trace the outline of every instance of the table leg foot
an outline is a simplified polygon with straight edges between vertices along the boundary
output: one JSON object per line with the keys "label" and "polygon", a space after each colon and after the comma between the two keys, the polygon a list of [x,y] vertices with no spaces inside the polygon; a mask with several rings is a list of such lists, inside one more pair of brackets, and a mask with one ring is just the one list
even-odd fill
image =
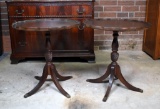
{"label": "table leg foot", "polygon": [[24,95],[24,98],[26,98],[32,95],[38,91],[39,89],[44,83],[48,75],[47,71],[48,73],[47,68],[47,66],[45,66],[43,70],[42,78],[41,78],[39,82],[31,91]]}
{"label": "table leg foot", "polygon": [[[70,98],[70,95],[63,89],[59,83],[57,78],[56,75],[58,73],[57,70],[56,70],[54,65],[52,64],[50,68],[50,73],[52,80],[58,89],[62,94],[68,98]],[[65,79],[66,79],[66,78],[65,77]],[[67,79],[68,79],[68,78],[67,77]]]}
{"label": "table leg foot", "polygon": [[[73,78],[72,76],[64,76],[60,75],[57,71],[56,77],[57,76],[58,81],[63,81]],[[35,79],[39,80],[43,77],[40,76],[35,76]],[[52,79],[46,79],[46,81],[52,81]]]}
{"label": "table leg foot", "polygon": [[[60,75],[56,69],[54,68],[51,69],[55,69],[55,72],[57,79],[58,77],[58,81],[64,81],[72,78],[72,76],[64,76]],[[52,67],[53,67],[53,66],[52,65]]]}
{"label": "table leg foot", "polygon": [[[45,82],[48,75],[51,75],[51,79],[49,80],[53,81],[56,86],[61,93],[68,98],[70,98],[70,96],[61,86],[58,81],[59,79],[57,79],[57,75],[55,74],[59,74],[58,73],[54,65],[55,64],[46,64],[43,71],[43,75],[41,77],[37,76],[35,77],[39,79],[39,83],[35,86],[35,88],[31,90],[31,91],[24,95],[24,98],[26,98],[32,95],[38,91],[39,89],[44,83]],[[66,80],[71,78],[73,76],[68,76],[64,77],[62,75],[60,79],[63,80]]]}
{"label": "table leg foot", "polygon": [[143,93],[143,90],[139,88],[133,86],[129,83],[126,81],[121,72],[120,66],[119,65],[115,66],[117,67],[117,70],[116,75],[119,80],[129,89],[135,91]]}
{"label": "table leg foot", "polygon": [[85,80],[88,82],[95,83],[103,83],[108,81],[109,80],[105,81],[102,80],[106,79],[110,74],[110,65],[109,65],[107,70],[105,74],[102,76],[96,79],[89,79]]}
{"label": "table leg foot", "polygon": [[109,85],[105,95],[103,99],[103,100],[105,103],[108,98],[110,91],[112,87],[112,85],[114,81],[114,76],[115,70],[114,72],[115,69],[113,65],[110,70],[111,72],[109,80]]}

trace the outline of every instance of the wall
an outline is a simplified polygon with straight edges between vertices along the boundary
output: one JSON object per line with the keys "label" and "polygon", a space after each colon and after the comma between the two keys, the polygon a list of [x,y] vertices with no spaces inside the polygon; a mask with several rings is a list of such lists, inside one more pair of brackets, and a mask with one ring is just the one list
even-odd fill
{"label": "wall", "polygon": [[[3,53],[3,49],[2,36],[2,32],[1,23],[1,19],[0,20],[0,57]],[[0,13],[0,18],[1,18],[1,14]],[[1,13],[1,9],[0,7],[0,11]]]}
{"label": "wall", "polygon": [[[145,19],[146,1],[147,0],[96,0],[95,5],[95,18],[115,18],[134,19],[144,21]],[[143,31],[133,31],[129,32],[126,32],[120,33],[119,40],[119,49],[122,50],[141,50],[142,48],[143,35]],[[95,50],[107,50],[111,48],[112,36],[112,32],[105,31],[99,30],[95,30]],[[5,52],[9,52],[11,51],[9,34],[8,25],[7,10],[5,2],[4,1],[6,0],[1,0],[1,8],[2,26],[4,46],[4,50]],[[17,0],[13,0],[11,1],[15,1]],[[31,1],[33,0],[29,0]]]}
{"label": "wall", "polygon": [[4,50],[2,51],[7,52],[11,52],[10,38],[9,33],[8,18],[7,14],[7,10],[5,2],[4,1],[6,0],[2,0],[0,1],[1,5],[0,3],[1,9],[1,15],[2,29],[3,47]]}

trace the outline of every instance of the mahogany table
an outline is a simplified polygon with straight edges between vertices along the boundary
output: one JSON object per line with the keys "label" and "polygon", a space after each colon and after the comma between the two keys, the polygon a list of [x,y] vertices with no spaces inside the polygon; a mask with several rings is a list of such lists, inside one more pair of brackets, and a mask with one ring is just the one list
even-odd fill
{"label": "mahogany table", "polygon": [[68,98],[70,98],[70,96],[61,86],[58,81],[63,81],[72,78],[72,76],[63,76],[58,73],[56,69],[54,64],[52,62],[52,49],[51,51],[50,31],[55,30],[65,29],[69,29],[73,27],[75,27],[79,25],[79,22],[75,21],[76,20],[66,19],[60,19],[57,18],[53,19],[40,19],[30,20],[20,21],[13,23],[12,27],[18,30],[29,31],[42,31],[46,32],[45,37],[46,35],[46,42],[45,40],[46,47],[46,51],[45,55],[46,63],[43,69],[43,73],[41,77],[36,76],[35,78],[39,80],[39,82],[31,91],[24,95],[25,98],[30,96],[32,95],[39,90],[39,89],[44,83],[47,79],[47,76],[50,75],[51,75],[51,79],[62,94]]}
{"label": "mahogany table", "polygon": [[[151,27],[149,26],[151,25],[146,22],[139,21],[133,20],[114,19],[113,19],[89,19],[91,20],[87,20],[83,23],[87,26],[85,27],[90,27],[96,29],[100,29],[108,31],[113,31],[112,51],[111,56],[111,60],[112,60],[111,64],[109,64],[108,68],[104,75],[96,79],[89,79],[86,81],[94,83],[100,83],[109,82],[109,85],[105,95],[103,99],[104,103],[106,101],[109,95],[112,85],[114,81],[114,80],[119,79],[128,89],[139,92],[143,93],[143,90],[135,87],[131,85],[131,84],[126,81],[121,72],[120,67],[117,62],[119,56],[118,49],[119,46],[118,41],[118,36],[119,36],[118,32],[129,31],[136,31],[141,29],[145,29]],[[109,80],[105,81],[105,80],[110,74]]]}

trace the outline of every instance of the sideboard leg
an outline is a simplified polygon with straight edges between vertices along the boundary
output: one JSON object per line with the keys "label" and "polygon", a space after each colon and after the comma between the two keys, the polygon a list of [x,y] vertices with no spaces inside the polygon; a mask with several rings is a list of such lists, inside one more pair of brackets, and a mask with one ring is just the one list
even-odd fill
{"label": "sideboard leg", "polygon": [[15,58],[11,56],[10,58],[11,62],[11,64],[18,64],[19,62],[20,61],[25,59],[25,57],[17,58]]}

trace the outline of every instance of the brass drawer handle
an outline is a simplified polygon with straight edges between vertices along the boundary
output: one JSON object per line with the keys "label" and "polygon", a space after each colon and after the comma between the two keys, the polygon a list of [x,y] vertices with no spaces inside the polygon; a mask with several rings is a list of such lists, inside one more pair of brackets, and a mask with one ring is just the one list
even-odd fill
{"label": "brass drawer handle", "polygon": [[84,23],[80,23],[82,24],[78,25],[78,29],[81,30],[83,30],[84,29],[86,25]]}
{"label": "brass drawer handle", "polygon": [[81,8],[77,9],[77,11],[78,14],[82,14],[86,11],[85,10],[84,8]]}
{"label": "brass drawer handle", "polygon": [[15,10],[16,14],[18,14],[19,15],[24,13],[24,10],[16,10],[16,12]]}

